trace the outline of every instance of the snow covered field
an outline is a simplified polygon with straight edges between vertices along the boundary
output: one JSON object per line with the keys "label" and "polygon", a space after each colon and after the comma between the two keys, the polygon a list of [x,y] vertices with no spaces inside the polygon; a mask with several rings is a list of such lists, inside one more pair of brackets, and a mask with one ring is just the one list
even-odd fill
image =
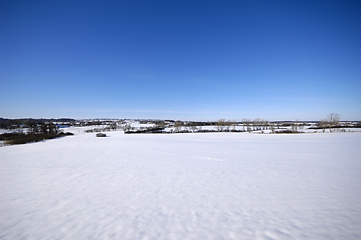
{"label": "snow covered field", "polygon": [[0,147],[0,239],[198,239],[361,239],[361,133],[281,134],[220,133],[155,135],[151,134],[135,134],[125,135],[121,132],[107,132],[107,138],[96,138],[95,133],[85,134],[83,130],[72,129],[78,135],[31,144]]}

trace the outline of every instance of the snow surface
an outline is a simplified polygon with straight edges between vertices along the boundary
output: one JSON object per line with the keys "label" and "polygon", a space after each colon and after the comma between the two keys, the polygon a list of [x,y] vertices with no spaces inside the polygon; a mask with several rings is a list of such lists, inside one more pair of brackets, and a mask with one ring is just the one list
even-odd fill
{"label": "snow surface", "polygon": [[77,128],[71,128],[77,135],[35,143],[0,148],[0,239],[295,239],[361,239],[361,133],[286,134],[210,133],[186,134],[135,134],[125,135],[121,132],[107,132],[107,138],[96,138],[94,133],[87,134]]}

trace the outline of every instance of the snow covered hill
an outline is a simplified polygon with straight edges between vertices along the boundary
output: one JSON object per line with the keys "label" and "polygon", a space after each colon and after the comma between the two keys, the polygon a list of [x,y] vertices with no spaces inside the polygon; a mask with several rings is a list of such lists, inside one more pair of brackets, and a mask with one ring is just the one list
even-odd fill
{"label": "snow covered hill", "polygon": [[236,133],[174,134],[168,135],[159,134],[125,135],[121,132],[109,132],[105,138],[96,138],[95,133],[87,134],[75,129],[77,135],[38,143],[0,147],[0,239],[201,239],[361,239],[361,133],[303,134],[284,135]]}

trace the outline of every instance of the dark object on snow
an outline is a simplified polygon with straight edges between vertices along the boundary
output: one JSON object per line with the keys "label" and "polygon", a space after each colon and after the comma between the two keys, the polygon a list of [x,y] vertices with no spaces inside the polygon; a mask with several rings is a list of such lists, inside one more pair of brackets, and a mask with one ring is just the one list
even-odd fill
{"label": "dark object on snow", "polygon": [[106,137],[106,134],[102,133],[98,133],[97,132],[96,137]]}

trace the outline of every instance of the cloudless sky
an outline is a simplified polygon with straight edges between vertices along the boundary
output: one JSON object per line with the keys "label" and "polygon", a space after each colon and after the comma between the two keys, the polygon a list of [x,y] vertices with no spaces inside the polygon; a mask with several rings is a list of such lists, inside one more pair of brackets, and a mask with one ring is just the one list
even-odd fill
{"label": "cloudless sky", "polygon": [[315,0],[285,1],[210,1],[185,0],[149,1],[64,1],[24,1],[0,0],[0,118],[57,118],[61,117],[80,118],[146,118],[196,120],[259,118],[271,120],[321,120],[332,112],[340,114],[342,120],[361,120],[361,1],[319,1]]}

